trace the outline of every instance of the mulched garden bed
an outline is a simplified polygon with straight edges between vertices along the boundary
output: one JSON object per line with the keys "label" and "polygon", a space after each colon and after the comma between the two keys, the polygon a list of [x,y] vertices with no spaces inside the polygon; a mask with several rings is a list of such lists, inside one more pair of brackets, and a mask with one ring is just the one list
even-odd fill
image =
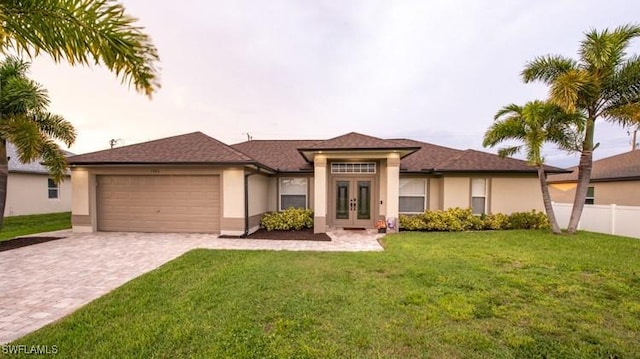
{"label": "mulched garden bed", "polygon": [[64,237],[22,237],[0,242],[0,252],[27,246],[46,242],[59,239],[66,238]]}
{"label": "mulched garden bed", "polygon": [[[260,229],[246,237],[250,239],[282,240],[296,240],[319,241],[331,241],[331,239],[326,233],[322,233],[314,234],[312,229],[301,230],[297,231],[267,231],[264,229]],[[220,236],[220,238],[239,238],[236,236]]]}

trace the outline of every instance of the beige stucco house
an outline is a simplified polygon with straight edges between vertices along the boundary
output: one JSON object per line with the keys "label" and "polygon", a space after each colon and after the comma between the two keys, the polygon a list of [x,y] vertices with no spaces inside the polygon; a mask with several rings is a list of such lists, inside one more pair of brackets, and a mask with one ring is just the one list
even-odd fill
{"label": "beige stucco house", "polygon": [[[608,205],[613,204],[631,206],[640,206],[640,150],[636,150],[625,153],[601,159],[593,162],[592,172],[586,200],[586,204]],[[553,201],[563,203],[573,203],[577,184],[578,172],[576,166],[568,169],[571,173],[550,175],[548,178],[551,196]]]}
{"label": "beige stucco house", "polygon": [[[475,213],[508,213],[543,208],[536,170],[523,161],[472,150],[459,150],[408,139],[383,139],[356,133],[350,133],[327,140],[257,140],[228,145],[199,132],[71,157],[72,186],[73,192],[72,221],[74,231],[208,232],[232,235],[243,235],[257,230],[261,216],[266,212],[280,210],[290,207],[304,207],[314,210],[314,232],[319,233],[333,227],[373,227],[378,218],[395,219],[402,213],[418,213],[428,209],[444,209],[452,207],[472,208]],[[563,172],[559,168],[548,168],[549,172]]]}
{"label": "beige stucco house", "polygon": [[49,176],[47,169],[37,161],[29,163],[23,163],[19,161],[14,147],[11,143],[7,143],[8,169],[7,195],[4,216],[28,215],[35,214],[61,212],[67,212],[71,210],[71,181],[68,179],[57,185]]}

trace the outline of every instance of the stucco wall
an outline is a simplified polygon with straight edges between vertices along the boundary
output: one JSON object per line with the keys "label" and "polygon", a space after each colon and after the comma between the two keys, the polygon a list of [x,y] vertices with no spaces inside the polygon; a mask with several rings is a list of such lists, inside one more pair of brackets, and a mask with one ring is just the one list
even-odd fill
{"label": "stucco wall", "polygon": [[7,197],[4,216],[10,216],[23,215],[44,213],[67,212],[71,210],[72,203],[71,202],[72,197],[71,182],[68,177],[64,182],[59,184],[59,195],[57,199],[48,199],[48,180],[49,176],[45,174],[33,174],[11,173],[8,175],[7,192]]}
{"label": "stucco wall", "polygon": [[537,177],[493,177],[491,180],[491,188],[489,192],[490,198],[489,212],[494,213],[503,213],[508,214],[515,212],[529,211],[533,209],[540,211],[544,210],[541,191],[539,181]]}
{"label": "stucco wall", "polygon": [[[609,205],[613,204],[629,206],[640,206],[640,180],[635,181],[599,182],[592,183],[588,186],[594,187],[594,196],[595,204]],[[554,202],[567,203],[573,203],[575,194],[575,189],[577,185],[574,183],[562,183],[560,184],[551,184],[550,189],[551,197]]]}
{"label": "stucco wall", "polygon": [[457,207],[464,208],[470,208],[470,178],[466,177],[443,177],[443,197],[442,199],[443,209],[453,208]]}
{"label": "stucco wall", "polygon": [[442,182],[443,182],[441,178],[429,178],[428,191],[429,189],[428,196],[428,210],[437,210],[442,209]]}
{"label": "stucco wall", "polygon": [[269,211],[268,194],[269,196],[269,179],[267,176],[259,175],[252,175],[248,177],[249,193],[249,216],[259,215]]}

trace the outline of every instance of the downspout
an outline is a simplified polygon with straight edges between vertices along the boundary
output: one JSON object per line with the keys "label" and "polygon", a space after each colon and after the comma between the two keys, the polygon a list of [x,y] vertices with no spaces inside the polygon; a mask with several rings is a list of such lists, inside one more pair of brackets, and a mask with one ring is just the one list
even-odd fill
{"label": "downspout", "polygon": [[244,173],[244,233],[241,238],[246,238],[249,234],[249,229],[250,231],[249,224],[249,187],[248,178],[253,175],[260,173],[258,168],[258,172],[248,173]]}

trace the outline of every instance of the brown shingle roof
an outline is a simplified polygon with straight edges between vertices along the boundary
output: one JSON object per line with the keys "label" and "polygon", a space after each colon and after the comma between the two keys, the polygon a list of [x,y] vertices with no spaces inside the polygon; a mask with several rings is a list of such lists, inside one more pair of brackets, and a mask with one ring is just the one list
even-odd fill
{"label": "brown shingle roof", "polygon": [[[593,162],[591,177],[591,181],[601,181],[627,179],[633,179],[640,178],[640,150],[637,150],[597,160]],[[577,166],[568,169],[571,173],[549,176],[549,182],[568,182],[577,181]]]}
{"label": "brown shingle roof", "polygon": [[67,161],[71,164],[133,164],[176,163],[255,163],[253,159],[233,148],[200,132],[186,134],[157,140],[90,153],[70,157]]}
{"label": "brown shingle roof", "polygon": [[[491,172],[537,172],[537,169],[524,161],[507,157],[502,157],[497,155],[469,149],[467,149],[457,156],[451,158],[439,164],[435,170],[442,172],[461,172],[468,171]],[[546,172],[564,172],[564,170],[556,167],[549,166],[545,166]]]}
{"label": "brown shingle roof", "polygon": [[393,141],[406,146],[419,147],[419,150],[409,155],[401,160],[401,170],[413,171],[431,170],[439,166],[438,164],[462,153],[463,151],[409,139],[394,139]]}
{"label": "brown shingle roof", "polygon": [[298,150],[299,148],[315,144],[319,140],[254,140],[245,142],[233,144],[232,147],[242,152],[268,167],[284,172],[313,171],[313,165],[307,162],[300,154]]}
{"label": "brown shingle roof", "polygon": [[361,150],[374,149],[403,149],[409,147],[396,142],[366,135],[354,132],[349,133],[323,141],[318,141],[306,147],[300,148],[300,150],[332,150],[355,149]]}

